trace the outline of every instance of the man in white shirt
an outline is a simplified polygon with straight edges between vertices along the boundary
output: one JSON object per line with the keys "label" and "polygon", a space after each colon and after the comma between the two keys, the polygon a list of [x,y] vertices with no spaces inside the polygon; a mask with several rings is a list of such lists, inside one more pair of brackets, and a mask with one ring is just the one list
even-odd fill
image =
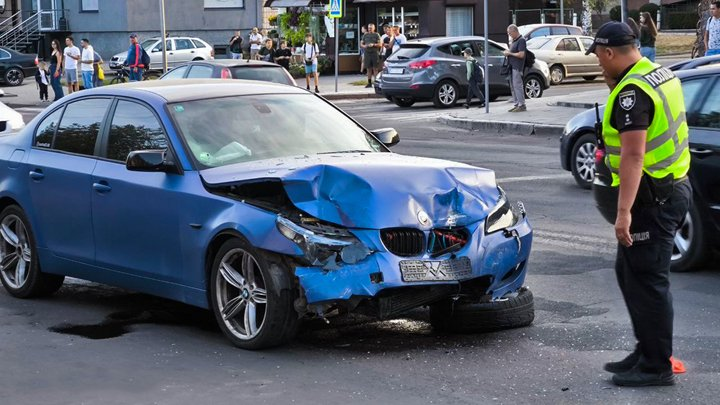
{"label": "man in white shirt", "polygon": [[81,72],[83,80],[83,84],[85,89],[92,89],[94,86],[93,82],[94,66],[93,67],[94,59],[94,50],[90,43],[88,39],[84,38],[81,41],[81,45],[83,49],[81,59]]}
{"label": "man in white shirt", "polygon": [[64,70],[66,74],[66,79],[68,87],[68,92],[69,94],[79,90],[77,71],[77,61],[81,59],[81,54],[79,49],[74,44],[74,39],[70,36],[65,39],[66,47],[63,52],[64,56],[63,60],[64,66]]}
{"label": "man in white shirt", "polygon": [[720,1],[713,1],[710,5],[710,9],[711,17],[708,19],[704,36],[704,40],[706,52],[704,56],[720,55]]}
{"label": "man in white shirt", "polygon": [[258,32],[258,28],[254,27],[249,37],[250,49],[250,55],[251,59],[258,59],[258,53],[262,46],[263,40],[263,35]]}
{"label": "man in white shirt", "polygon": [[400,31],[400,27],[398,26],[394,26],[393,28],[394,34],[392,46],[392,53],[395,53],[400,47],[400,45],[407,43],[407,38]]}

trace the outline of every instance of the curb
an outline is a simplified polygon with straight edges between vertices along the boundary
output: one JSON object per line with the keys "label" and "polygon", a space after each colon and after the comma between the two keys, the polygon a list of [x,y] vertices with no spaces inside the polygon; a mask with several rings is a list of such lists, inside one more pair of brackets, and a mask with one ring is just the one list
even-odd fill
{"label": "curb", "polygon": [[331,101],[344,100],[366,99],[377,98],[383,97],[374,93],[343,93],[339,92],[337,93],[331,93],[319,94],[324,98]]}
{"label": "curb", "polygon": [[501,134],[504,133],[519,135],[562,136],[564,126],[559,125],[537,124],[526,122],[496,121],[486,120],[475,120],[451,117],[437,117],[439,122],[452,127],[473,130],[479,130]]}
{"label": "curb", "polygon": [[567,102],[559,101],[551,105],[562,107],[576,108],[583,109],[589,109],[594,108],[595,104],[593,103],[571,102]]}

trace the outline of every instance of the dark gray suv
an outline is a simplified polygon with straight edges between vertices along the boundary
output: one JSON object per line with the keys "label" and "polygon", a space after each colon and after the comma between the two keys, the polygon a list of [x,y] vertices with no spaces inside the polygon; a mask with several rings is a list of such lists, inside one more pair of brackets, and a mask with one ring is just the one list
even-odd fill
{"label": "dark gray suv", "polygon": [[[409,107],[417,101],[432,101],[436,107],[443,108],[451,107],[466,94],[468,83],[466,77],[466,67],[462,52],[465,48],[471,48],[476,58],[482,62],[484,55],[484,38],[475,36],[466,37],[443,37],[414,40],[402,45],[386,62],[376,90],[401,107]],[[509,83],[506,76],[500,75],[504,57],[502,53],[506,46],[489,40],[489,74],[485,75],[490,82],[490,93],[488,99],[492,101],[499,97],[511,94]],[[543,92],[550,85],[549,72],[547,63],[537,60],[533,67],[527,69],[525,76],[525,91],[527,99],[541,97]]]}

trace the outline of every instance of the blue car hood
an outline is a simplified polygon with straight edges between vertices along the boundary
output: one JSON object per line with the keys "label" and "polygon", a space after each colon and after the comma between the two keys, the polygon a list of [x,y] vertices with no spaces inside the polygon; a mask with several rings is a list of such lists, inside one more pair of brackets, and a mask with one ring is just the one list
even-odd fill
{"label": "blue car hood", "polygon": [[462,226],[482,220],[497,203],[499,195],[493,171],[451,161],[406,156],[390,153],[354,153],[318,155],[256,161],[202,170],[200,174],[206,184],[216,186],[272,180],[281,181],[289,198],[296,207],[317,218],[351,228],[379,229],[393,227],[409,227],[425,229],[449,226]]}

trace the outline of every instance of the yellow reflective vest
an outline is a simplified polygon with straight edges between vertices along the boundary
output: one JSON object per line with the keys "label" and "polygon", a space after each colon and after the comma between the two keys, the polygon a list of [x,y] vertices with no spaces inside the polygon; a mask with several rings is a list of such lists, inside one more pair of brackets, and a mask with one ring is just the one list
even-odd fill
{"label": "yellow reflective vest", "polygon": [[617,129],[612,126],[611,118],[615,102],[627,103],[629,108],[635,101],[633,97],[622,97],[623,87],[632,84],[636,85],[652,99],[654,106],[654,116],[647,131],[646,148],[643,164],[643,172],[654,178],[664,178],[671,174],[675,180],[687,175],[690,163],[690,156],[688,144],[688,126],[686,121],[684,99],[680,80],[669,70],[651,62],[646,58],[641,58],[621,80],[611,93],[604,112],[603,123],[603,138],[606,150],[605,162],[612,173],[612,186],[617,187],[620,183],[619,173],[621,154],[621,137]]}

